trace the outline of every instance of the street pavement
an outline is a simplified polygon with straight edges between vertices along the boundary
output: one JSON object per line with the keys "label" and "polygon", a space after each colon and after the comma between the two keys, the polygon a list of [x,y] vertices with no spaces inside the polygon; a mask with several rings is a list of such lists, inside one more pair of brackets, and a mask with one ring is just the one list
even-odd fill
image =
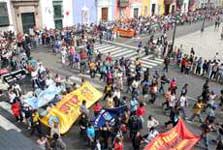
{"label": "street pavement", "polygon": [[[176,31],[175,38],[178,38],[183,36],[188,35],[197,31],[199,32],[201,28],[203,22],[201,21],[199,21],[199,22],[191,24],[179,25],[177,26]],[[140,39],[144,44],[147,43],[151,35],[154,35],[154,38],[158,38],[161,34],[162,33],[157,33],[153,34],[145,34],[141,36],[139,37],[141,38],[134,38],[130,39],[124,38],[119,38],[114,41],[118,42],[133,46],[137,46],[137,45]],[[204,33],[206,33],[206,27],[208,27],[214,25],[214,22],[212,21],[207,21],[206,20],[205,25]],[[167,32],[167,36],[169,41],[172,41],[173,33],[173,29],[172,29]]]}
{"label": "street pavement", "polygon": [[219,29],[215,29],[214,26],[209,26],[209,28],[208,26],[202,34],[200,31],[199,31],[186,35],[180,37],[176,39],[175,44],[175,46],[180,47],[181,43],[183,46],[183,52],[187,54],[189,54],[192,47],[194,48],[196,55],[204,58],[205,59],[213,59],[218,51],[221,60],[223,63],[223,39],[222,41],[220,35],[222,31],[222,25]]}
{"label": "street pavement", "polygon": [[[97,78],[93,80],[87,75],[80,74],[78,70],[72,69],[70,67],[62,65],[60,61],[60,56],[52,53],[50,51],[48,48],[39,48],[31,52],[34,58],[38,59],[50,70],[55,73],[58,73],[64,76],[72,76],[73,81],[79,84],[81,83],[81,78],[88,80],[97,88],[102,91],[105,84]],[[199,77],[192,75],[187,75],[180,73],[179,69],[175,65],[171,65],[167,76],[171,79],[171,78],[175,77],[177,81],[179,91],[185,83],[189,83],[189,87],[188,96],[190,105],[186,111],[187,115],[190,116],[191,114],[191,108],[197,96],[199,96],[201,93],[202,86],[205,80],[204,78]],[[30,137],[29,132],[22,123],[16,123],[14,119],[11,114],[9,104],[1,99],[0,104],[0,118],[3,117],[8,120],[8,124],[12,127],[9,129],[17,132],[25,138],[25,143],[33,142],[34,143],[37,137]],[[136,55],[134,42],[130,41],[127,45],[130,46],[134,46],[131,48],[129,47],[126,49],[122,46],[116,44],[106,43],[101,44],[96,44],[95,47],[99,51],[105,54],[109,51],[111,52],[113,57],[117,58],[128,55],[131,56],[128,58],[134,58]],[[77,150],[88,149],[86,146],[87,143],[80,138],[79,132],[79,128],[76,122],[67,134],[63,135],[63,139],[67,145],[68,150]],[[164,100],[162,95],[159,95],[158,99],[154,105],[147,105],[146,108],[147,109],[145,119],[146,120],[148,115],[154,115],[160,122],[160,124],[164,124],[164,122],[168,121],[168,116],[162,111],[161,104]],[[162,69],[161,61],[158,63],[149,60],[155,60],[154,56],[146,58],[144,55],[139,57],[142,60],[146,59],[145,62],[150,62],[158,65],[155,68],[152,64],[145,63],[144,67],[151,67],[151,73],[155,70],[161,71]],[[195,122],[186,125],[194,132],[199,135],[200,134],[199,123],[195,121]],[[218,94],[222,87],[219,83],[211,82],[210,85],[212,90]],[[124,142],[125,149],[131,150],[131,143],[127,141]],[[23,84],[23,89],[27,91],[32,87],[26,83]],[[221,113],[217,111],[217,118],[220,123],[223,118]],[[200,150],[204,149],[202,144],[198,144],[195,148],[195,150]],[[212,132],[211,139],[215,139],[217,134]],[[1,128],[6,131],[7,126],[0,126],[0,134],[1,132]],[[189,26],[185,28],[184,34],[188,33],[187,29],[194,26]],[[211,149],[214,149],[215,144],[211,143]],[[28,145],[26,148],[18,148],[24,150],[29,149]],[[117,54],[113,49],[120,50]],[[198,24],[194,29],[198,29]],[[125,95],[129,95],[129,93],[124,93]],[[13,137],[8,138],[13,140]],[[0,139],[0,145],[2,145],[1,141]],[[18,142],[14,139],[15,143]],[[1,148],[0,146],[0,150],[4,150]],[[122,42],[119,43],[123,44]]]}
{"label": "street pavement", "polygon": [[[106,56],[109,52],[110,53],[114,61],[115,60],[122,58],[122,57],[127,58],[133,61],[137,58],[139,58],[139,59],[142,64],[143,71],[144,69],[145,71],[148,67],[150,69],[155,68],[162,64],[164,60],[157,57],[156,58],[153,54],[147,55],[146,56],[144,52],[141,52],[138,54],[135,47],[124,46],[120,46],[116,43],[117,44],[113,44],[105,43],[105,42],[101,44],[100,43],[96,43],[95,48],[95,50],[101,53]],[[135,68],[135,66],[133,62],[132,65],[129,67],[134,70]]]}
{"label": "street pavement", "polygon": [[[40,50],[36,50],[32,53],[34,57],[41,60],[43,64],[47,67],[52,71],[65,75],[71,75],[73,80],[78,83],[82,82],[81,81],[80,78],[84,78],[89,81],[100,90],[103,90],[104,84],[103,82],[99,81],[99,79],[97,78],[92,80],[88,75],[84,75],[79,73],[75,70],[71,69],[68,67],[61,64],[59,60],[60,58],[59,56],[53,55],[50,51],[49,53],[46,49],[42,49]],[[200,95],[201,93],[202,86],[205,80],[205,79],[200,77],[182,74],[176,66],[172,65],[168,74],[169,79],[170,78],[175,77],[177,81],[178,85],[178,89],[180,90],[184,84],[184,83],[188,83],[189,85],[189,90],[188,94],[190,102],[190,106],[187,110],[187,113],[189,117],[191,114],[191,108],[194,103],[194,100],[196,100],[196,97]],[[78,128],[75,124],[70,131],[69,132],[69,133],[64,136],[64,139],[70,149],[81,149],[85,147],[86,143],[83,143],[79,137],[79,130]],[[146,106],[147,110],[146,116],[150,115],[154,115],[160,122],[162,124],[168,120],[168,116],[163,113],[161,106],[161,102],[165,101],[164,100],[162,96],[159,96],[157,101],[155,105],[148,105]],[[196,122],[187,126],[194,132],[200,135],[199,124]],[[210,82],[211,90],[215,91],[218,94],[222,86],[214,82]],[[125,146],[131,149],[131,145],[125,143]],[[198,146],[196,149],[199,150],[203,148]],[[157,70],[157,69],[152,69],[152,73],[155,70]],[[162,66],[158,70],[161,71]],[[215,134],[213,134],[212,138],[214,138]]]}

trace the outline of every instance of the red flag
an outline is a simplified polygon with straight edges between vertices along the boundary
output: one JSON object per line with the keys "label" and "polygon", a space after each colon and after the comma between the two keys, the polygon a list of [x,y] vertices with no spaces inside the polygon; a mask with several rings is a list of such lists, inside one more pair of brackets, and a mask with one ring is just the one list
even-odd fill
{"label": "red flag", "polygon": [[186,127],[182,119],[179,119],[179,120],[176,126],[168,131],[160,134],[151,141],[144,149],[145,150],[191,150],[194,145],[199,141],[200,137],[191,133]]}

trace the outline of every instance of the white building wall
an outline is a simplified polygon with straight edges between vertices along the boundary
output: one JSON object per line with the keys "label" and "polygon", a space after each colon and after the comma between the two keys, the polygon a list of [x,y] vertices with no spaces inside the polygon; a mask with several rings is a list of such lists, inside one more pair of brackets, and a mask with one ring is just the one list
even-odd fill
{"label": "white building wall", "polygon": [[156,6],[155,7],[155,11],[154,15],[158,15],[159,14],[158,10],[159,4],[158,5],[158,0],[151,0],[150,3],[149,14],[152,15],[152,5],[155,4]]}
{"label": "white building wall", "polygon": [[188,11],[189,4],[189,0],[184,0],[182,5],[181,8],[181,13],[187,13]]}
{"label": "white building wall", "polygon": [[98,24],[101,20],[102,14],[102,8],[107,7],[108,9],[108,21],[112,21],[113,19],[113,11],[112,0],[98,0],[97,5],[97,22]]}
{"label": "white building wall", "polygon": [[0,26],[0,31],[7,31],[12,30],[10,31],[15,31],[15,29],[12,16],[11,7],[12,7],[10,1],[11,0],[0,0],[0,2],[6,2],[7,4],[8,13],[9,19],[9,26],[1,27]]}
{"label": "white building wall", "polygon": [[138,8],[138,16],[142,15],[141,14],[141,12],[142,4],[140,3],[132,3],[130,7],[131,7],[130,12],[130,17],[133,18],[134,18],[134,9],[137,8]]}
{"label": "white building wall", "polygon": [[52,0],[41,0],[40,3],[41,10],[42,14],[42,28],[46,28],[48,29],[52,28],[53,29],[55,28],[54,19],[53,5]]}
{"label": "white building wall", "polygon": [[73,11],[73,0],[63,0],[63,16],[64,14],[63,23],[63,27],[67,27],[72,26],[74,25],[73,14],[74,14]]}
{"label": "white building wall", "polygon": [[[42,19],[42,28],[45,28],[50,29],[50,28],[54,29],[55,28],[54,17],[53,0],[42,0],[40,1],[41,5]],[[73,0],[63,0],[62,8],[63,12],[63,27],[73,26],[73,11],[72,6]]]}

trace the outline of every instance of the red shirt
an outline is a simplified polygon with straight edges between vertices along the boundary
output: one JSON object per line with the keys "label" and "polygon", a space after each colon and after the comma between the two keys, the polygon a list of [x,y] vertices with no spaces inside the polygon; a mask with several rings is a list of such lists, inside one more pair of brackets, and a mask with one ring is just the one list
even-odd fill
{"label": "red shirt", "polygon": [[94,113],[95,112],[99,112],[102,108],[102,106],[98,103],[94,105],[93,108]]}
{"label": "red shirt", "polygon": [[106,58],[106,62],[107,60],[110,64],[112,61],[112,57],[111,56],[107,56]]}
{"label": "red shirt", "polygon": [[21,111],[20,104],[19,102],[16,102],[11,105],[11,109],[13,113],[14,116],[17,117],[20,115],[20,109]]}
{"label": "red shirt", "polygon": [[120,143],[115,142],[114,146],[114,150],[123,150],[123,145],[124,144]]}
{"label": "red shirt", "polygon": [[181,63],[184,67],[186,63],[186,59],[184,57],[181,62]]}
{"label": "red shirt", "polygon": [[139,117],[144,115],[145,113],[145,108],[143,107],[138,107],[136,111],[136,115],[139,116]]}

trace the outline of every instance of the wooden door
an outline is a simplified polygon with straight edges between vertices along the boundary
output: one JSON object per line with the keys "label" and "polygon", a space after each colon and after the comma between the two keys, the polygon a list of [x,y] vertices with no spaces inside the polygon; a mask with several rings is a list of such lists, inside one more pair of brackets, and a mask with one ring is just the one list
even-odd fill
{"label": "wooden door", "polygon": [[102,16],[101,17],[102,21],[107,21],[108,19],[108,9],[109,8],[105,7],[103,8],[102,9]]}

